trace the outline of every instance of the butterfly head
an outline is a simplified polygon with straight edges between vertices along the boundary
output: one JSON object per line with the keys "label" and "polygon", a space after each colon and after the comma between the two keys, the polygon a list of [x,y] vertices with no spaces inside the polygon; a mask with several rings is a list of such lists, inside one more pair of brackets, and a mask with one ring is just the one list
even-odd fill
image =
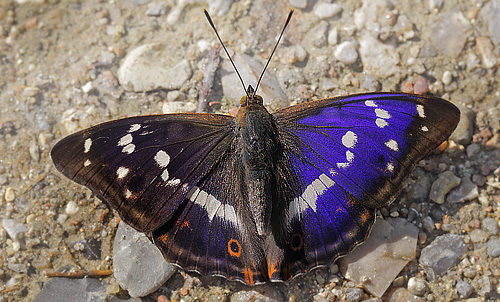
{"label": "butterfly head", "polygon": [[243,96],[240,100],[240,105],[241,107],[245,107],[250,104],[254,104],[263,105],[263,99],[260,95],[256,95],[256,92],[251,85],[249,85],[245,96]]}

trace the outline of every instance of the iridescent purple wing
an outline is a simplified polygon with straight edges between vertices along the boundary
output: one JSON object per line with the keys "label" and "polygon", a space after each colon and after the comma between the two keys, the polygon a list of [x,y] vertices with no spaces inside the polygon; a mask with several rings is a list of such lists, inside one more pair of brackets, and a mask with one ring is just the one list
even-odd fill
{"label": "iridescent purple wing", "polygon": [[288,160],[299,183],[295,188],[294,198],[287,201],[289,223],[292,233],[283,261],[281,274],[284,279],[313,267],[326,264],[351,250],[358,243],[365,239],[374,221],[374,210],[391,202],[401,190],[404,181],[418,161],[443,142],[456,127],[461,114],[454,105],[442,99],[399,93],[371,93],[312,101],[278,111],[274,113]]}
{"label": "iridescent purple wing", "polygon": [[176,115],[139,116],[105,123],[73,134],[63,139],[54,146],[51,156],[57,169],[70,179],[89,188],[109,203],[120,215],[123,220],[136,229],[145,232],[151,232],[167,222],[181,204],[190,189],[212,169],[231,144],[234,135],[229,125],[233,119],[229,116],[206,114],[184,114]]}

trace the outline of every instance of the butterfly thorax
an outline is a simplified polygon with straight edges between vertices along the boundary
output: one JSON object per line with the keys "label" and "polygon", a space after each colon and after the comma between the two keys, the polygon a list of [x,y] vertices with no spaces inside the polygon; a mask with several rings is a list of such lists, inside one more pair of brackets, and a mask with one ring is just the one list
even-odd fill
{"label": "butterfly thorax", "polygon": [[246,188],[241,188],[246,192],[252,217],[259,235],[262,236],[269,234],[273,199],[276,195],[273,191],[276,186],[276,179],[273,171],[275,171],[276,156],[279,144],[276,140],[277,136],[277,129],[273,117],[263,106],[262,97],[251,94],[250,97],[243,97],[240,109],[236,118],[236,135],[238,139],[238,147],[241,151],[241,159],[243,164],[245,181],[243,183]]}

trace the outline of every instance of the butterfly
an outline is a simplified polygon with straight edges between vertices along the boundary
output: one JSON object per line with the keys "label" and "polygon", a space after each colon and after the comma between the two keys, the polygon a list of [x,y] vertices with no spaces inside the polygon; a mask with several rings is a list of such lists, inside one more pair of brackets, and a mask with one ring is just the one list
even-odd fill
{"label": "butterfly", "polygon": [[249,284],[286,280],[320,266],[326,265],[350,251],[366,238],[375,219],[375,211],[391,202],[401,190],[403,182],[421,159],[447,139],[459,123],[460,113],[456,106],[441,98],[401,93],[367,93],[310,101],[269,113],[263,105],[263,99],[248,85],[236,117],[207,113],[191,113],[139,116],[107,122],[70,135],[58,142],[51,151],[51,157],[57,169],[70,179],[89,188],[119,213],[121,219],[139,231],[148,233],[167,261],[203,275],[217,275]]}

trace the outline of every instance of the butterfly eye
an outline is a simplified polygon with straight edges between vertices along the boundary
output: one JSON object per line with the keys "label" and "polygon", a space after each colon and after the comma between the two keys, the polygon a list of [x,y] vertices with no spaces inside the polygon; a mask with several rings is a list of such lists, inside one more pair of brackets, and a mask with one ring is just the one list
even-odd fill
{"label": "butterfly eye", "polygon": [[240,105],[242,106],[246,106],[248,104],[247,100],[247,96],[242,96],[244,97],[241,97],[240,101]]}

